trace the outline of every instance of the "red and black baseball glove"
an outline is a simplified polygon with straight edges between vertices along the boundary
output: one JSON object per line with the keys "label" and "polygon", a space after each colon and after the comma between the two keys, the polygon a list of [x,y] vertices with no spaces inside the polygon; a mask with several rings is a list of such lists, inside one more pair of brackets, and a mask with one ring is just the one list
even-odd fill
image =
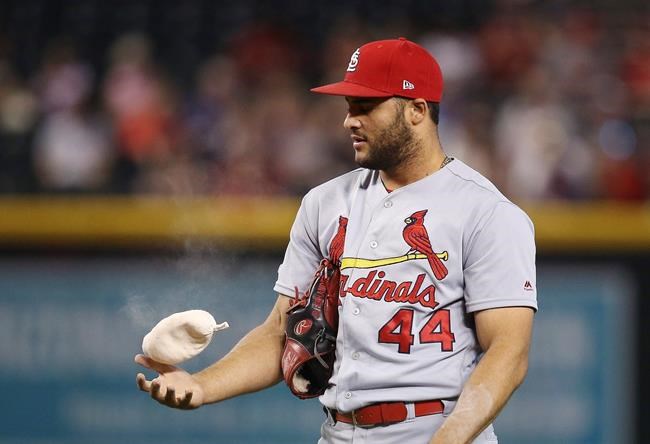
{"label": "red and black baseball glove", "polygon": [[329,379],[332,374],[335,357],[336,338],[338,329],[338,297],[340,277],[340,269],[327,259],[323,259],[318,269],[308,292],[300,295],[296,288],[296,298],[289,309],[286,330],[286,339],[282,359],[283,376],[292,393],[302,399],[312,398],[321,395],[327,389]]}

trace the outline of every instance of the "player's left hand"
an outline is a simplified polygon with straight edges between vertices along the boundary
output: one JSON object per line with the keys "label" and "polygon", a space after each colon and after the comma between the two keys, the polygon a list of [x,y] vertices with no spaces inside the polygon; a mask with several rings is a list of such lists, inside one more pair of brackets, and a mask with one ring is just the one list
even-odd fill
{"label": "player's left hand", "polygon": [[136,381],[140,390],[150,393],[151,397],[160,403],[169,407],[181,409],[194,409],[200,407],[204,401],[204,393],[203,389],[197,380],[190,374],[181,368],[157,362],[141,354],[135,356],[135,362],[147,368],[158,372],[159,376],[148,382],[144,374],[138,373],[136,377]]}

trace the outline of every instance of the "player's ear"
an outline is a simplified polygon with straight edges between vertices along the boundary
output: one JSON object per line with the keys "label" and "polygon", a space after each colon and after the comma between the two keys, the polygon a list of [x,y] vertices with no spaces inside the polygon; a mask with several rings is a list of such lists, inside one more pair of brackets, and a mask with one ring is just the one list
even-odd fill
{"label": "player's ear", "polygon": [[428,106],[425,100],[420,98],[418,98],[410,101],[410,102],[406,108],[407,112],[406,118],[414,125],[418,125],[426,120],[428,112]]}

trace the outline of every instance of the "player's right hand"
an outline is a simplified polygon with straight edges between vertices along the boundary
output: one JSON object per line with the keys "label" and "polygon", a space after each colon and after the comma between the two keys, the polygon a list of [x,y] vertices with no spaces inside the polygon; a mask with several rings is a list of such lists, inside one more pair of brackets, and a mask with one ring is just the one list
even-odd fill
{"label": "player's right hand", "polygon": [[169,407],[181,409],[194,409],[199,407],[203,404],[204,396],[203,390],[201,386],[192,375],[180,368],[170,365],[160,363],[149,358],[141,354],[135,356],[135,362],[147,368],[158,372],[159,376],[148,382],[144,374],[138,373],[136,377],[136,381],[140,390],[150,393],[151,397],[160,403]]}

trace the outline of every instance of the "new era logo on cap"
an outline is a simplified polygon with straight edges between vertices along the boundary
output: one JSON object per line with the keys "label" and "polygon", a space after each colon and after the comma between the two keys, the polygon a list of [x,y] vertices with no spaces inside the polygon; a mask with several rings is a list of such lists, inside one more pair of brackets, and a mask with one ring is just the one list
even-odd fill
{"label": "new era logo on cap", "polygon": [[403,84],[402,89],[405,90],[410,90],[415,89],[415,85],[407,80],[403,80]]}

